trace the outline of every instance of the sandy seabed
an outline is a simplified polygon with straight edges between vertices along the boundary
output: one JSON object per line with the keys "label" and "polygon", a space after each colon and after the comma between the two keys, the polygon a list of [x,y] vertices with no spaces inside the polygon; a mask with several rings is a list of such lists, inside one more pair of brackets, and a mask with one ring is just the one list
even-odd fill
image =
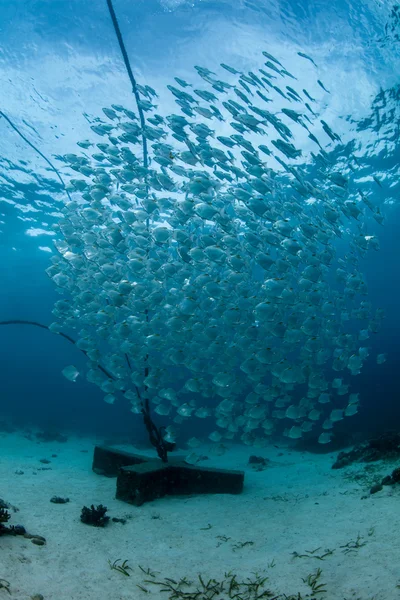
{"label": "sandy seabed", "polygon": [[[115,480],[97,475],[91,469],[93,447],[104,440],[70,436],[67,443],[42,442],[14,433],[0,435],[0,497],[19,509],[8,524],[23,524],[29,533],[43,535],[48,543],[40,547],[20,536],[0,536],[0,576],[10,583],[9,591],[0,588],[0,597],[27,600],[39,593],[46,600],[115,600],[168,599],[170,594],[143,582],[148,578],[140,568],[152,570],[158,580],[187,578],[196,582],[199,573],[206,579],[223,579],[226,572],[236,573],[241,581],[257,572],[269,577],[266,587],[276,594],[300,594],[304,597],[332,600],[388,600],[400,598],[400,534],[400,487],[386,487],[377,494],[369,495],[369,485],[399,465],[395,463],[358,464],[341,470],[330,469],[336,454],[311,454],[273,446],[258,450],[234,445],[224,456],[212,456],[200,465],[245,470],[245,487],[242,495],[217,495],[163,498],[137,508],[115,499]],[[82,506],[100,503],[107,506],[110,517],[126,518],[125,524],[111,522],[104,528],[89,527],[79,521]],[[326,593],[313,594],[304,579],[319,568],[323,569],[318,582],[325,584]],[[271,460],[266,469],[258,472],[248,465],[249,455],[255,453]],[[128,560],[130,577],[111,569],[107,561]],[[61,505],[50,503],[52,495],[68,496],[71,502]],[[208,454],[206,447],[195,450],[199,454]],[[220,593],[215,600],[229,597]],[[49,464],[40,463],[40,459],[49,459]]]}

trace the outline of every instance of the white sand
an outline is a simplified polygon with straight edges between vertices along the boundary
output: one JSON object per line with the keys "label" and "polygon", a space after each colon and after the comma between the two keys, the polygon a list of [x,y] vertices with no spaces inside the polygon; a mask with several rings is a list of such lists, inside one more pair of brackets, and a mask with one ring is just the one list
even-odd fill
{"label": "white sand", "polygon": [[[0,577],[10,581],[11,596],[0,588],[0,597],[27,600],[34,594],[42,594],[45,600],[120,600],[169,597],[154,587],[148,595],[137,588],[146,578],[137,565],[152,569],[160,580],[165,577],[194,579],[200,571],[206,577],[221,577],[227,571],[233,571],[243,578],[255,571],[265,570],[269,578],[269,587],[276,593],[294,594],[310,592],[301,579],[321,567],[321,580],[329,592],[321,596],[329,600],[388,600],[400,597],[400,527],[400,489],[386,487],[376,495],[368,496],[368,487],[346,477],[346,473],[365,472],[365,464],[332,471],[333,454],[315,455],[272,447],[260,450],[237,446],[221,457],[213,457],[200,464],[245,470],[245,490],[240,496],[218,495],[161,499],[138,508],[114,499],[116,480],[96,475],[91,470],[92,452],[96,439],[72,438],[66,443],[39,443],[16,434],[0,434],[0,497],[19,508],[19,512],[13,514],[10,524],[22,523],[29,532],[45,536],[47,544],[40,548],[22,537],[4,536],[0,537]],[[106,504],[110,517],[129,517],[127,524],[111,523],[103,530],[82,524],[79,518],[82,505]],[[271,459],[272,465],[262,472],[255,472],[247,464],[248,456],[255,453]],[[132,569],[130,578],[108,568],[108,560],[127,559]],[[292,552],[305,553],[319,547],[316,556],[328,549],[335,551],[322,561],[314,558],[295,558]],[[366,544],[347,554],[342,546],[357,538],[359,533]],[[397,465],[377,464],[371,468],[384,476]],[[49,502],[52,495],[69,496],[69,504],[57,505]],[[235,550],[234,545],[247,540],[254,543]],[[43,457],[52,461],[49,465],[39,463]],[[207,454],[206,448],[195,451]]]}

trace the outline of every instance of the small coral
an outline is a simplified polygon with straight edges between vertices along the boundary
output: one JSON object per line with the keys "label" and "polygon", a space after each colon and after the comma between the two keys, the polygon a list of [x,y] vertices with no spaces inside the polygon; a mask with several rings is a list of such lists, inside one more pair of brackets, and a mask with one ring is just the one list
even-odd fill
{"label": "small coral", "polygon": [[18,535],[23,535],[27,532],[23,526],[19,525],[9,527],[5,525],[10,520],[11,516],[6,508],[0,508],[0,536],[5,534]]}
{"label": "small coral", "polygon": [[0,535],[5,533],[8,531],[8,527],[5,526],[5,523],[7,523],[11,517],[11,516],[7,509],[4,508],[0,508]]}
{"label": "small coral", "polygon": [[70,501],[69,498],[66,497],[66,498],[58,496],[53,496],[50,500],[50,502],[57,504],[64,504],[69,502]]}
{"label": "small coral", "polygon": [[80,519],[83,523],[98,527],[104,527],[108,522],[110,517],[106,516],[107,508],[100,504],[96,507],[92,504],[90,508],[84,506],[82,509]]}
{"label": "small coral", "polygon": [[7,509],[3,508],[0,508],[0,523],[6,523],[11,517],[11,516]]}

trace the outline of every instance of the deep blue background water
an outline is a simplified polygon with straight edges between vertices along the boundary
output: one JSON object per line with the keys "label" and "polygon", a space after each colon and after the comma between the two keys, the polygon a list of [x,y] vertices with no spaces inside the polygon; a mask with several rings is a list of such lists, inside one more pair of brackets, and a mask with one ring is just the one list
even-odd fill
{"label": "deep blue background water", "polygon": [[[369,114],[375,92],[396,85],[399,57],[395,39],[387,35],[391,6],[352,2],[230,2],[226,1],[172,2],[115,0],[115,5],[138,80],[158,87],[176,75],[185,76],[193,64],[212,66],[212,61],[249,64],[262,48],[289,56],[299,49],[314,56],[331,87],[340,83],[343,102],[332,109],[337,118],[348,116],[353,109],[359,118]],[[2,79],[0,106],[48,156],[75,150],[75,141],[87,137],[87,123],[81,115],[85,110],[95,115],[112,102],[133,103],[104,2],[93,3],[68,2],[0,0],[2,49],[0,56]],[[132,434],[133,439],[146,439],[138,415],[127,416],[127,407],[122,402],[110,407],[102,401],[103,393],[80,377],[74,385],[60,374],[68,363],[83,367],[85,359],[72,345],[55,335],[35,327],[11,326],[0,327],[0,417],[10,418],[18,424],[112,435]],[[59,298],[45,272],[51,254],[38,248],[51,246],[51,227],[63,193],[51,173],[36,154],[0,118],[0,221],[0,315],[0,319],[28,319],[50,324],[53,301]],[[397,181],[399,157],[398,139],[376,152],[370,150],[375,138],[387,141],[389,136],[379,128],[369,130],[361,153],[368,159],[371,172],[391,169],[390,195],[395,202],[382,208],[387,217],[384,227],[376,226],[382,249],[377,253],[369,253],[363,264],[373,306],[385,308],[387,316],[380,333],[370,339],[371,354],[361,375],[356,378],[362,401],[360,414],[340,424],[337,431],[368,432],[400,426],[399,360],[400,312],[400,213]],[[396,99],[386,111],[393,123],[400,117]],[[376,352],[387,352],[387,363],[376,365]],[[16,208],[10,201],[39,210],[32,213]],[[40,235],[26,235],[30,227],[43,229]],[[26,161],[27,172],[22,173],[20,160]],[[350,80],[355,89],[347,89]]]}

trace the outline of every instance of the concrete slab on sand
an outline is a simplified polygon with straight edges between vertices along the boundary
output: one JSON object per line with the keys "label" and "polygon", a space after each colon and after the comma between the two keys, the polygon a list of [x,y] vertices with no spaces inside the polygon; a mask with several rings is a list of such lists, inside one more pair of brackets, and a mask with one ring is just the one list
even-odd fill
{"label": "concrete slab on sand", "polygon": [[244,472],[240,471],[202,467],[185,463],[182,457],[172,457],[167,464],[159,460],[106,447],[96,446],[94,452],[93,471],[110,477],[117,476],[117,487],[116,498],[139,506],[146,502],[169,495],[222,494],[237,494],[243,492]]}

